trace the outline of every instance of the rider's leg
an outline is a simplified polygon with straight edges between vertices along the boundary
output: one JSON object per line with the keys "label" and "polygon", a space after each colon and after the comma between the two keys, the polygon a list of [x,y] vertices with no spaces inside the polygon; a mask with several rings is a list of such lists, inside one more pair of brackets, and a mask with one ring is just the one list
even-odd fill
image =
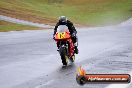
{"label": "rider's leg", "polygon": [[78,54],[78,40],[77,36],[72,38],[75,48],[75,53]]}
{"label": "rider's leg", "polygon": [[59,43],[57,41],[56,45],[57,43],[57,49],[58,47],[57,51],[59,51]]}

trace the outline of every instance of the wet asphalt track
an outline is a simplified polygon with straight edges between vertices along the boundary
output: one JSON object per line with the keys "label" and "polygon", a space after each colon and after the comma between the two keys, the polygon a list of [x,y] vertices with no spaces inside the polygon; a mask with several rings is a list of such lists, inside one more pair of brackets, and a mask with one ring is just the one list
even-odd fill
{"label": "wet asphalt track", "polygon": [[9,32],[1,32],[0,35],[0,88],[104,88],[108,86],[108,84],[90,84],[82,86],[78,85],[76,82],[76,68],[81,65],[86,69],[87,73],[128,73],[132,71],[132,26],[114,26],[113,27],[109,27],[87,28],[78,28],[79,46],[80,53],[76,56],[76,60],[74,64],[70,66],[69,65],[66,69],[62,69],[62,65],[61,60],[57,51],[56,50],[56,45],[54,41],[52,39],[52,30],[45,30],[31,31]]}

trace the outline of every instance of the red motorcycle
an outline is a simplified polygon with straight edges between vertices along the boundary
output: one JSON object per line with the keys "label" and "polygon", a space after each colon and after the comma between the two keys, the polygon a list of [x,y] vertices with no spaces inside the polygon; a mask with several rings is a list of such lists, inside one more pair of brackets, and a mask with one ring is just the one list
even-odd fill
{"label": "red motorcycle", "polygon": [[54,40],[56,41],[57,47],[60,49],[58,50],[61,57],[62,62],[64,66],[67,66],[68,64],[69,59],[71,62],[74,62],[75,58],[74,47],[73,41],[72,41],[70,33],[67,26],[65,25],[62,25],[58,26],[56,34],[54,36]]}

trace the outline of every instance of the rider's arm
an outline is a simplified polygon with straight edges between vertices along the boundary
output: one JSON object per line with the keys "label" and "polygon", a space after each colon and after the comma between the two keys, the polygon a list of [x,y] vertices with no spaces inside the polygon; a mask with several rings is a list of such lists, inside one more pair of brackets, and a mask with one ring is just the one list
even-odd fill
{"label": "rider's arm", "polygon": [[68,22],[69,29],[71,29],[71,32],[77,34],[77,32],[72,22],[68,20],[67,22]]}
{"label": "rider's arm", "polygon": [[73,24],[72,27],[72,28],[75,34],[77,34],[77,32]]}
{"label": "rider's arm", "polygon": [[55,27],[54,30],[54,36],[56,32],[59,25],[59,22],[58,22]]}

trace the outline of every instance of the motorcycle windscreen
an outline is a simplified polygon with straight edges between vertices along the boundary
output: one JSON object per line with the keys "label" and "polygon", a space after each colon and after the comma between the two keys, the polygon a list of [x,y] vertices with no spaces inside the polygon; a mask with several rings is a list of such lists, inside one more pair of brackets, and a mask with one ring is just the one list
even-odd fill
{"label": "motorcycle windscreen", "polygon": [[69,32],[68,27],[65,25],[59,25],[57,29],[57,32]]}
{"label": "motorcycle windscreen", "polygon": [[66,39],[70,38],[70,33],[67,26],[65,25],[60,25],[59,27],[58,25],[57,32],[55,38],[56,39]]}

